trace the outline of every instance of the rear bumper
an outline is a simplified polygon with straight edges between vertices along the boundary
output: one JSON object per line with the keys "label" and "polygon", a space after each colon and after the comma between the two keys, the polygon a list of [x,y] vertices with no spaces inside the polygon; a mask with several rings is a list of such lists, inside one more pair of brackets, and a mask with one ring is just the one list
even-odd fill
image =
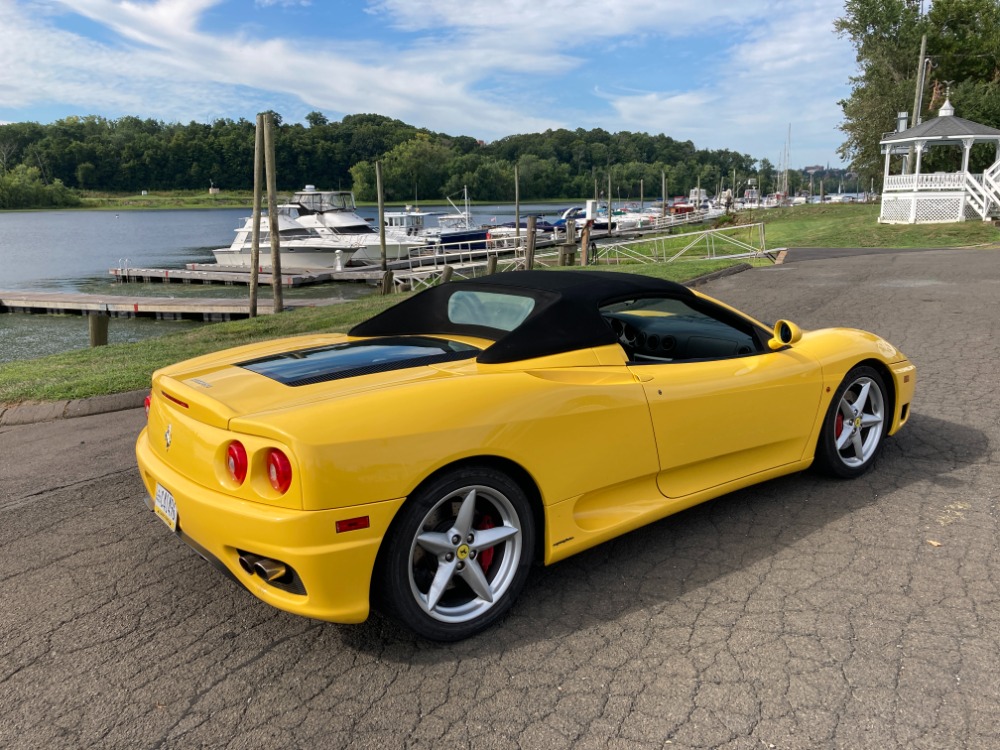
{"label": "rear bumper", "polygon": [[[144,429],[137,440],[136,453],[141,476],[150,497],[146,503],[151,507],[157,483],[167,489],[175,499],[178,517],[178,534],[203,557],[235,580],[260,599],[280,609],[303,616],[341,623],[358,623],[368,617],[371,579],[377,554],[386,532],[403,499],[392,500],[332,510],[309,511],[293,510],[248,501],[206,488],[187,479],[160,459],[151,449]],[[280,561],[293,568],[306,593],[295,593],[268,583],[258,576],[246,573],[238,564],[240,551]],[[369,517],[369,528],[337,533],[336,522],[362,516]]]}

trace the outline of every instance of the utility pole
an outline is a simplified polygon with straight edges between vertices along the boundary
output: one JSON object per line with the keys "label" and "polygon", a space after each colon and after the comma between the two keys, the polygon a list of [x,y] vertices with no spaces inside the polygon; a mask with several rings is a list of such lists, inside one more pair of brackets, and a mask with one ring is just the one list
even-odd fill
{"label": "utility pole", "polygon": [[[927,38],[925,33],[922,37],[916,79],[913,111],[911,117],[910,127],[916,127],[920,119],[920,109],[922,98],[922,93],[924,78],[926,47]],[[908,175],[914,156],[914,145],[911,144],[908,149],[907,157],[904,164],[903,173]]]}
{"label": "utility pole", "polygon": [[924,84],[925,70],[925,65],[927,38],[926,34],[923,34],[921,41],[920,53],[917,71],[913,113],[911,119],[911,127],[915,127],[920,121],[920,111],[922,100],[922,92]]}

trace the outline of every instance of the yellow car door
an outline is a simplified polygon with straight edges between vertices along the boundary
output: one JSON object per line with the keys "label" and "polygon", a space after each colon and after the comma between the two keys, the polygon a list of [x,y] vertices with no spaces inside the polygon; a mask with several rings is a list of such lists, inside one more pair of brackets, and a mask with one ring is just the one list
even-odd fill
{"label": "yellow car door", "polygon": [[792,349],[715,360],[683,361],[629,365],[635,376],[642,382],[648,401],[660,463],[658,486],[665,497],[678,498],[801,459],[814,426],[822,389],[821,370],[817,363]]}

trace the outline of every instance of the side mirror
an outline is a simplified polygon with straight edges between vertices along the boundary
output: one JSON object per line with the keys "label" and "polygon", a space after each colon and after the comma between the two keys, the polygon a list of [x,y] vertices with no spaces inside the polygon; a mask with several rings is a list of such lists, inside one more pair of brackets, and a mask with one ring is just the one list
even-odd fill
{"label": "side mirror", "polygon": [[774,327],[774,336],[769,340],[768,345],[773,352],[798,342],[802,336],[802,332],[800,328],[792,322],[785,320],[779,320]]}

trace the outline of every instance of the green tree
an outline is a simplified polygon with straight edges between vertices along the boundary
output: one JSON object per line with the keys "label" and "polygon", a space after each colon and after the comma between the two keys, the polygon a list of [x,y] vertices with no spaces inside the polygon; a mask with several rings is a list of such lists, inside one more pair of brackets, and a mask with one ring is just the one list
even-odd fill
{"label": "green tree", "polygon": [[455,154],[450,148],[439,143],[435,143],[426,134],[417,134],[417,137],[395,147],[384,156],[383,176],[386,199],[398,201],[418,200],[422,197],[440,199],[443,195],[442,189],[447,180],[447,166]]}
{"label": "green tree", "polygon": [[312,111],[305,116],[306,121],[310,127],[320,127],[328,125],[329,121],[323,113],[316,111]]}
{"label": "green tree", "polygon": [[[845,117],[841,127],[847,138],[838,150],[861,179],[874,177],[878,183],[884,169],[879,144],[882,134],[895,126],[896,113],[913,109],[921,35],[927,34],[927,53],[931,62],[920,118],[932,117],[943,102],[946,81],[952,82],[952,102],[960,116],[1000,128],[1000,0],[934,0],[926,14],[920,13],[924,4],[916,0],[846,0],[844,16],[835,21],[835,30],[854,44],[860,73],[851,78],[851,95],[840,103]],[[936,160],[947,160],[953,156],[939,149],[929,153],[928,169],[937,166]]]}
{"label": "green tree", "polygon": [[79,205],[79,199],[58,179],[49,184],[44,183],[39,169],[20,164],[0,176],[0,209],[37,208],[68,206]]}
{"label": "green tree", "polygon": [[77,186],[82,189],[88,184],[95,171],[95,168],[93,164],[89,162],[80,162],[77,166],[75,171]]}

